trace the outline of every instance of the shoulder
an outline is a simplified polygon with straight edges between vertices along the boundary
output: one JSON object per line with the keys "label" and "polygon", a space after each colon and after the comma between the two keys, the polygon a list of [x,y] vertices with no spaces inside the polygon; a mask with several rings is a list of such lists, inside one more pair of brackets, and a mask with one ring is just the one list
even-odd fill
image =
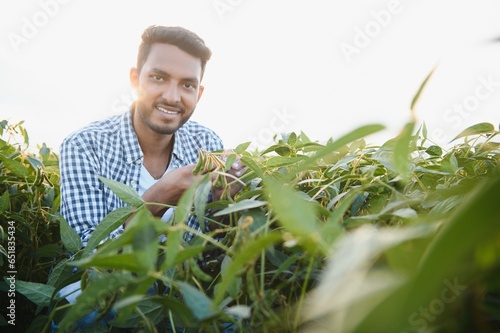
{"label": "shoulder", "polygon": [[184,124],[178,131],[181,136],[188,141],[192,142],[196,142],[200,146],[204,146],[207,144],[210,146],[217,146],[217,149],[222,149],[223,144],[221,139],[217,133],[211,129],[193,120],[190,120]]}
{"label": "shoulder", "polygon": [[95,142],[99,142],[103,140],[108,140],[112,137],[118,136],[123,125],[126,114],[119,115],[114,115],[101,120],[92,122],[80,129],[73,132],[64,139],[61,146],[63,148],[66,146],[71,145],[86,146]]}

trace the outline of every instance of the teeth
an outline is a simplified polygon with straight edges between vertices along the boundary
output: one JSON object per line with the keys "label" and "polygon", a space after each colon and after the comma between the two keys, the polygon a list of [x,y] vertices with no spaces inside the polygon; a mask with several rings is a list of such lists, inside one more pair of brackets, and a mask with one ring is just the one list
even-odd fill
{"label": "teeth", "polygon": [[164,113],[168,114],[173,115],[177,114],[179,112],[174,111],[170,111],[160,107],[156,107],[159,108],[157,109]]}

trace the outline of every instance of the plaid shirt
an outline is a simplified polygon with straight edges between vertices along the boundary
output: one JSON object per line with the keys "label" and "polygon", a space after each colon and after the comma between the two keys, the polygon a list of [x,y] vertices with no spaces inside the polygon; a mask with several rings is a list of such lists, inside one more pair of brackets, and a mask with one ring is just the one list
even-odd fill
{"label": "plaid shirt", "polygon": [[[140,172],[143,161],[143,155],[135,132],[132,125],[131,110],[121,115],[112,116],[104,120],[95,122],[69,136],[63,141],[60,151],[60,168],[61,214],[76,231],[81,238],[85,247],[97,224],[110,212],[120,207],[127,206],[112,191],[99,180],[97,176],[102,176],[128,185],[138,192]],[[199,148],[209,151],[219,150],[223,148],[221,139],[211,130],[193,121],[188,121],[176,132],[170,166],[174,169],[197,162]],[[191,227],[201,229],[194,215],[186,223]],[[109,238],[114,238],[123,232],[123,226],[110,233]]]}

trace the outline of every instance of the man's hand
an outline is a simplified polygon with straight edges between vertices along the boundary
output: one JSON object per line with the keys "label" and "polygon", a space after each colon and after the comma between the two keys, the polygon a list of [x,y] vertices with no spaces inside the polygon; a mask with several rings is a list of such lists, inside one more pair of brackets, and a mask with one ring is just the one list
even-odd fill
{"label": "man's hand", "polygon": [[[144,201],[165,204],[175,206],[184,192],[196,181],[202,176],[193,174],[194,165],[187,165],[171,171],[162,176],[159,180],[144,193],[142,197]],[[154,216],[162,216],[167,208],[157,205],[150,205],[148,207]]]}
{"label": "man's hand", "polygon": [[[227,184],[230,184],[228,188],[221,186],[216,181],[212,188],[213,201],[217,201],[221,199],[225,191],[232,198],[244,185],[236,179],[241,177],[247,168],[240,160],[238,156],[236,156],[236,160],[226,172],[224,172],[228,174],[225,178]],[[224,152],[221,156],[221,160],[225,162],[230,154],[235,154],[230,150]],[[213,181],[219,175],[215,174],[213,176]]]}

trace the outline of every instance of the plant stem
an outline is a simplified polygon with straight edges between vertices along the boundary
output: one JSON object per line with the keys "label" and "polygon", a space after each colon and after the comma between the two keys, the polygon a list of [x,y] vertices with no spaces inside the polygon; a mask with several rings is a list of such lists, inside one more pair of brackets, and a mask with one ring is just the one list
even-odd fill
{"label": "plant stem", "polygon": [[309,280],[310,275],[312,271],[312,267],[314,260],[314,256],[311,256],[307,270],[307,273],[303,284],[301,293],[297,308],[296,315],[294,321],[293,328],[293,332],[297,332],[297,329],[299,324],[300,318],[300,314],[302,310],[303,303],[305,296],[307,287]]}

